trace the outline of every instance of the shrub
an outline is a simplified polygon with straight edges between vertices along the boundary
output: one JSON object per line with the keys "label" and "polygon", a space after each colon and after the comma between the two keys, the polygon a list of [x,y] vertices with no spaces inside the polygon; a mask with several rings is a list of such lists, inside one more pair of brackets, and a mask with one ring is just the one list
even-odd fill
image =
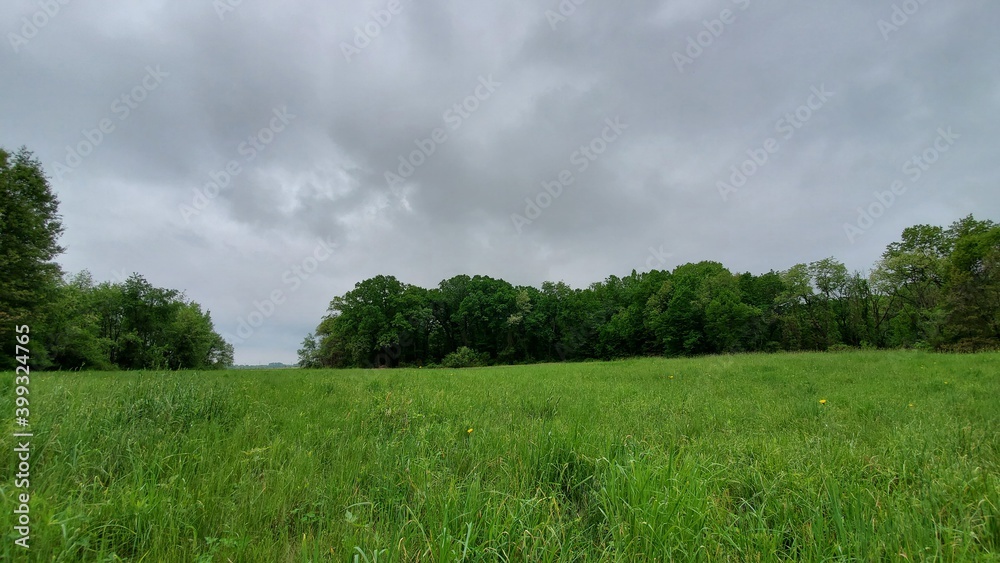
{"label": "shrub", "polygon": [[962,339],[953,344],[947,344],[940,346],[940,351],[952,353],[975,353],[1000,350],[1000,341],[990,338],[973,337]]}
{"label": "shrub", "polygon": [[487,366],[489,359],[489,355],[485,353],[479,353],[469,347],[463,346],[455,351],[445,356],[442,362],[442,366],[446,368],[455,368],[476,367]]}

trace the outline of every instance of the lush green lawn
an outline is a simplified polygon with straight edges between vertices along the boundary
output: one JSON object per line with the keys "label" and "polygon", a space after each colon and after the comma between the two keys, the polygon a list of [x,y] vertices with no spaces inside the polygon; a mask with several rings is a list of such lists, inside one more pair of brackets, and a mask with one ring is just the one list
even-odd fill
{"label": "lush green lawn", "polygon": [[[874,352],[640,360],[462,370],[312,371],[39,374],[32,377],[32,546],[28,556],[13,545],[14,425],[0,437],[3,544],[0,555],[15,560],[257,561],[658,560],[935,560],[1000,561],[1000,354],[963,356]],[[0,411],[8,421],[14,412],[13,375],[0,381]]]}

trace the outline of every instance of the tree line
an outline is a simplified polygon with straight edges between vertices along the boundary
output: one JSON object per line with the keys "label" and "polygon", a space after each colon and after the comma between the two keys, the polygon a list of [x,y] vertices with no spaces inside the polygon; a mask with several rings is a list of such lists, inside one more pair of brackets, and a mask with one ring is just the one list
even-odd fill
{"label": "tree line", "polygon": [[233,362],[233,347],[215,332],[210,314],[179,291],[155,287],[136,273],[123,282],[95,282],[88,271],[66,276],[54,259],[65,250],[58,243],[63,227],[58,211],[58,200],[50,188],[39,161],[25,147],[12,154],[0,148],[0,341],[6,353],[0,355],[0,370],[13,370],[17,363],[14,352],[16,326],[28,325],[31,331],[30,364],[32,369],[199,369],[229,367]]}
{"label": "tree line", "polygon": [[331,301],[327,314],[298,350],[302,367],[377,367],[494,364],[617,358],[654,355],[677,356],[747,352],[814,351],[847,348],[919,348],[949,351],[974,351],[1000,348],[1000,225],[969,216],[946,227],[919,225],[905,229],[900,240],[889,245],[870,273],[851,272],[833,257],[762,274],[733,273],[718,262],[687,263],[669,271],[656,270],[610,278],[578,290],[560,282],[544,282],[541,287],[519,286],[486,276],[457,275],[429,289],[403,283],[392,276],[381,275],[357,283],[353,289]]}

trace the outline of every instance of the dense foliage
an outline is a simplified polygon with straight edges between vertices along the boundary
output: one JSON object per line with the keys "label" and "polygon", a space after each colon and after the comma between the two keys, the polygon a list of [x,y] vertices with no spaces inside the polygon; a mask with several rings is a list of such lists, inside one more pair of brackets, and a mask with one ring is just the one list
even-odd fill
{"label": "dense foliage", "polygon": [[[15,327],[33,321],[36,312],[52,301],[57,292],[62,272],[53,259],[64,250],[57,243],[63,229],[57,210],[58,200],[49,187],[38,161],[25,147],[12,155],[0,147],[0,338],[5,350],[14,346]],[[11,367],[13,353],[0,354],[0,369]]]}
{"label": "dense foliage", "polygon": [[900,241],[890,244],[871,274],[850,273],[844,264],[829,258],[768,274],[735,274],[716,262],[684,264],[671,271],[634,272],[625,278],[612,276],[585,289],[573,289],[563,283],[544,282],[541,288],[514,286],[505,281],[484,276],[455,275],[432,290],[405,284],[390,276],[379,276],[357,283],[354,289],[330,302],[329,312],[298,353],[303,367],[357,367],[413,365],[437,365],[464,346],[496,363],[619,358],[646,355],[675,356],[733,352],[823,350],[849,347],[892,348],[909,347],[963,351],[1000,348],[1000,225],[968,216],[947,228],[921,225],[905,229]]}
{"label": "dense foliage", "polygon": [[[0,148],[0,339],[4,349],[13,352],[15,326],[28,325],[31,332],[31,368],[36,369],[78,369],[209,368],[230,366],[233,361],[233,348],[215,332],[209,313],[177,291],[154,287],[137,273],[122,283],[95,283],[88,271],[66,278],[54,258],[64,250],[56,243],[63,230],[58,212],[58,200],[50,188],[39,161],[23,147],[13,156]],[[17,362],[15,353],[0,354],[0,370],[13,369]]]}
{"label": "dense foliage", "polygon": [[227,367],[233,364],[233,347],[213,330],[210,314],[202,311],[199,304],[189,301],[179,291],[154,287],[141,276],[135,273],[123,283],[95,283],[89,273],[85,271],[67,280],[61,287],[43,330],[38,331],[48,355],[49,367],[64,369],[83,368],[108,369],[198,369]]}

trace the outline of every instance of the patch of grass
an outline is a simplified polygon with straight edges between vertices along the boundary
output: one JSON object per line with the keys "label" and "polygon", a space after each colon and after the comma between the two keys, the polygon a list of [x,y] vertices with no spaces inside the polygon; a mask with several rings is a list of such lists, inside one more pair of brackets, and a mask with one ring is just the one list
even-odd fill
{"label": "patch of grass", "polygon": [[[32,377],[32,549],[27,555],[14,546],[11,519],[16,491],[10,478],[0,483],[5,539],[0,555],[5,560],[104,561],[757,561],[1000,561],[1000,356],[848,351],[836,354],[761,355],[441,370],[398,370],[39,374]],[[6,476],[16,473],[11,432],[0,436]],[[0,384],[0,410],[13,413],[14,399],[9,373]]]}

